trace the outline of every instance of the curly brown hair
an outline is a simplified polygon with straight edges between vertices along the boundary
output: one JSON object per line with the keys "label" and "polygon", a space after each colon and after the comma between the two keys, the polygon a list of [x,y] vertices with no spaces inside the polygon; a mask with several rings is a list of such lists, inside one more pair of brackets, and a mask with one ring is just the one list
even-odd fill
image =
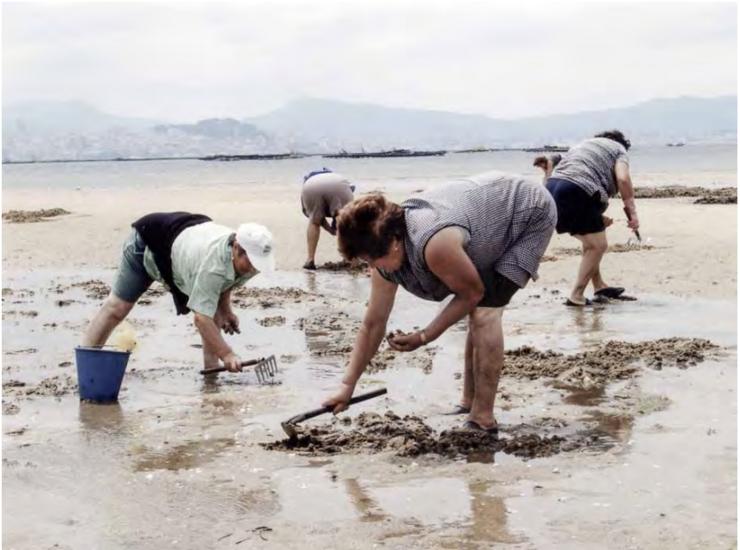
{"label": "curly brown hair", "polygon": [[406,233],[404,210],[401,206],[386,199],[382,194],[376,193],[359,198],[351,202],[341,209],[337,218],[337,231],[339,251],[346,260],[350,261],[362,256],[375,259],[386,255],[394,238],[400,240],[404,238]]}

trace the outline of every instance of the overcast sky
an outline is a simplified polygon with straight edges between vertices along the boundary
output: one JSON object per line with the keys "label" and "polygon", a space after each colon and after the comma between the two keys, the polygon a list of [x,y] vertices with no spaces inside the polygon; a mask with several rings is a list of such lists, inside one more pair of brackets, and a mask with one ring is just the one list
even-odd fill
{"label": "overcast sky", "polygon": [[361,2],[320,0],[284,2],[273,0],[235,3],[23,3],[3,3],[3,103],[30,100],[83,100],[114,114],[184,121],[217,116],[241,117],[262,114],[298,97],[321,97],[397,106],[514,117],[621,106],[656,97],[735,94],[737,85],[737,6],[733,3],[650,3],[546,4],[457,0],[441,1],[366,0]]}

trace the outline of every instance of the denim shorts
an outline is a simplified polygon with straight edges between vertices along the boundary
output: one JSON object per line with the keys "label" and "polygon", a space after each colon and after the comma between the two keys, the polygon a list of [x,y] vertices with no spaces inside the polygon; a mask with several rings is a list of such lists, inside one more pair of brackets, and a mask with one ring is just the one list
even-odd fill
{"label": "denim shorts", "polygon": [[134,228],[132,231],[124,243],[122,249],[122,257],[112,289],[112,293],[122,300],[131,303],[135,303],[154,281],[148,274],[144,266],[144,254],[146,246],[141,236]]}

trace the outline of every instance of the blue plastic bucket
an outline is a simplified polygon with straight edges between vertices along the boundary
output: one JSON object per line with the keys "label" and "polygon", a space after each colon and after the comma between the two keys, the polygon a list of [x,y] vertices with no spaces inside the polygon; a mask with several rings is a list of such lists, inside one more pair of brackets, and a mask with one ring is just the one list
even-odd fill
{"label": "blue plastic bucket", "polygon": [[80,399],[102,402],[116,402],[129,358],[131,352],[91,347],[76,347],[75,351]]}

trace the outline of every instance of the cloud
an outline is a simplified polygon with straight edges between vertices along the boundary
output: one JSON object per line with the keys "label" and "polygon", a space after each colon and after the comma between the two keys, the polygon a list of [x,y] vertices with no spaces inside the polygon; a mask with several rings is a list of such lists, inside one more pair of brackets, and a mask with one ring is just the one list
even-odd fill
{"label": "cloud", "polygon": [[3,5],[3,94],[6,102],[36,99],[82,99],[117,114],[188,120],[212,116],[247,116],[262,113],[296,97],[313,96],[511,117],[623,105],[656,96],[736,94],[736,4],[626,3],[502,4],[474,1],[437,1],[313,2],[297,1],[226,3],[16,3]]}

